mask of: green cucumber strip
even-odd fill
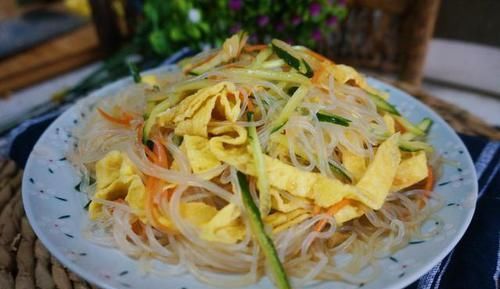
[[[425,117],[418,125],[417,123],[417,127],[425,133],[427,134],[429,131],[433,123],[433,120],[429,118]]]
[[[303,59],[302,60],[302,64],[305,68],[305,72],[304,75],[309,78],[313,77],[314,73],[313,69],[311,67],[308,62]]]
[[[172,138],[173,143],[177,146],[179,147],[182,144],[183,140],[183,136],[178,135],[174,135]]]
[[[219,65],[223,62],[222,58],[220,54],[219,54],[215,56],[207,62],[197,67],[196,67],[190,71],[189,72],[190,75],[194,75],[195,76],[200,75],[215,67]]]
[[[271,126],[272,130],[270,131],[274,132],[278,131],[287,121],[290,116],[301,103],[304,98],[308,92],[308,86],[302,85],[297,89],[288,101],[283,109],[280,113],[278,117],[272,122]]]
[[[330,168],[334,174],[346,180],[350,183],[352,183],[352,178],[345,168],[338,164],[332,162],[328,162]]]
[[[259,191],[259,202],[260,212],[264,217],[270,212],[271,206],[271,198],[269,190],[270,186],[266,170],[264,156],[260,142],[257,133],[256,126],[248,126],[248,135],[250,142],[257,175],[257,187]],[[249,123],[254,121],[254,115],[252,112],[247,113]]]
[[[301,84],[310,84],[310,79],[299,73],[293,72],[288,72],[269,70],[256,69],[238,68],[227,68],[226,71],[230,73],[235,77],[244,77],[257,78],[275,81],[282,81]]]
[[[259,68],[261,64],[265,62],[272,54],[273,52],[271,48],[267,48],[260,51],[255,58],[254,62],[250,65],[250,68]]]
[[[145,145],[148,139],[149,139],[149,135],[155,123],[157,116],[162,112],[174,105],[180,100],[180,96],[177,94],[173,94],[172,96],[167,98],[155,106],[149,115],[149,116],[145,122],[143,130],[143,142]]]
[[[248,218],[251,229],[256,240],[261,248],[268,263],[278,289],[287,289],[291,288],[285,271],[274,246],[273,242],[265,232],[264,224],[261,218],[259,210],[255,204],[250,193],[247,178],[244,174],[238,171],[237,174],[244,209]]]
[[[343,126],[348,127],[350,124],[351,120],[345,118],[337,115],[322,112],[318,112],[317,114],[316,112],[316,116],[320,122],[327,122]]]
[[[140,73],[140,72],[138,68],[134,63],[128,62],[127,65],[129,69],[129,71],[135,83],[140,83],[142,79]]]
[[[429,131],[433,123],[433,121],[432,120],[428,118],[424,118],[420,123],[415,126],[426,135]],[[406,132],[401,136],[404,140],[408,140],[408,141],[412,140],[418,136],[418,135],[415,134],[411,132]]]
[[[223,57],[221,53],[219,53],[216,55],[211,59],[207,62],[191,70],[190,73],[194,75],[200,75],[204,73],[213,68],[218,66],[224,62]],[[241,40],[245,37],[246,33],[247,32],[241,32],[237,34],[239,44],[240,43],[241,45]],[[226,41],[228,40],[227,38]]]
[[[413,152],[422,151],[431,152],[433,151],[433,147],[429,144],[424,142],[418,141],[410,141],[400,138],[399,142],[399,146],[400,150],[408,152]]]
[[[404,117],[400,116],[396,116],[398,117],[395,117],[396,121],[400,123],[405,129],[406,131],[415,135],[416,136],[421,136],[425,135],[425,132],[423,131],[408,120]]]
[[[282,41],[277,39],[273,39],[271,43],[272,43],[272,47],[277,56],[284,60],[289,66],[295,69],[300,73],[304,75],[310,79],[313,75],[313,71],[309,64],[303,59],[299,57],[293,52],[293,48],[286,43]]]
[[[375,104],[377,108],[383,111],[385,111],[394,115],[399,116],[401,115],[394,105],[391,104],[379,96],[374,94],[368,93],[367,91],[367,94],[369,97]]]

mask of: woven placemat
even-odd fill
[[[82,280],[73,273],[65,269],[55,258],[51,256],[34,234],[24,214],[21,197],[21,188],[22,170],[18,169],[12,160],[0,160],[0,289],[56,289],[84,289],[97,288]],[[487,125],[483,121],[467,112],[453,105],[438,99],[417,88],[396,82],[394,85],[405,90],[430,106],[446,120],[459,132],[471,135],[478,135],[493,139],[500,139],[500,131]]]

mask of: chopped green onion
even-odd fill
[[[241,192],[241,196],[244,209],[249,221],[250,226],[254,237],[261,248],[267,261],[277,287],[280,289],[287,289],[291,288],[286,273],[277,253],[272,240],[266,233],[262,219],[259,210],[255,204],[250,193],[247,178],[244,174],[238,171],[237,176]]]

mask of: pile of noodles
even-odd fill
[[[266,263],[258,244],[253,240],[249,225],[244,215],[241,216],[246,227],[246,238],[235,244],[223,244],[201,240],[195,229],[180,216],[180,202],[202,201],[220,208],[231,202],[242,208],[235,168],[225,163],[213,169],[219,172],[218,176],[206,181],[199,175],[193,174],[186,156],[175,143],[173,129],[162,130],[161,134],[169,154],[178,165],[178,170],[161,168],[152,163],[145,154],[144,147],[137,137],[137,130],[148,101],[159,101],[166,95],[174,94],[184,96],[222,81],[233,82],[239,90],[244,92],[238,126],[256,126],[263,150],[272,157],[279,157],[270,140],[271,124],[291,96],[287,91],[291,82],[265,79],[238,70],[238,66],[214,68],[198,76],[188,76],[180,72],[161,75],[160,88],[145,84],[136,84],[122,90],[119,94],[102,100],[97,106],[108,108],[118,107],[137,116],[130,128],[117,126],[107,121],[96,113],[77,131],[78,149],[69,157],[81,170],[83,177],[81,188],[92,198],[96,188],[91,179],[95,177],[95,163],[112,150],[123,151],[143,175],[152,176],[176,185],[170,199],[161,194],[155,201],[178,229],[179,234],[167,234],[145,224],[145,234],[137,235],[131,225],[136,219],[126,203],[94,199],[103,204],[104,216],[85,229],[85,236],[96,243],[117,248],[126,254],[138,259],[144,272],[169,276],[188,272],[198,279],[211,285],[230,288],[253,284],[266,274]],[[333,217],[323,214],[316,215],[277,234],[271,235],[282,264],[295,286],[302,286],[316,280],[339,280],[356,284],[365,283],[379,275],[378,259],[389,256],[397,250],[408,245],[408,241],[428,239],[439,232],[440,225],[423,233],[421,227],[441,205],[437,198],[425,199],[423,189],[414,189],[391,192],[380,210],[368,210],[364,216],[337,227]],[[320,173],[331,178],[335,177],[328,163],[341,163],[336,150],[340,145],[361,156],[373,158],[375,149],[381,142],[379,135],[388,130],[375,105],[361,88],[339,83],[330,75],[323,89],[312,87],[283,127],[289,146],[288,154],[279,158],[302,170]],[[326,124],[318,121],[316,114],[319,110],[349,116],[352,121],[348,127]],[[246,113],[250,96],[261,115],[256,122],[247,122]],[[320,232],[313,230],[314,224],[323,219],[330,225]],[[255,178],[250,178],[250,188],[256,202],[258,202]],[[224,121],[211,121],[209,126],[213,127],[225,125]],[[249,59],[241,58],[235,63],[248,66]],[[266,62],[270,71],[282,69],[273,67],[272,59]],[[297,198],[285,192],[281,192],[285,199]],[[296,153],[299,149],[307,155],[298,157]],[[304,202],[304,209],[312,209],[310,203]]]

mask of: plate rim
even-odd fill
[[[478,181],[474,163],[470,154],[467,148],[462,140],[451,126],[437,113],[431,108],[410,94],[398,88],[393,85],[372,77],[366,77],[369,82],[373,82],[379,85],[386,86],[397,93],[411,98],[419,106],[432,116],[433,120],[438,121],[442,127],[453,135],[453,142],[457,143],[466,148],[466,152],[465,156],[467,164],[472,168],[471,172],[471,176],[474,180],[472,184],[474,203],[471,209],[467,211],[465,222],[461,223],[456,233],[446,247],[433,257],[431,260],[403,278],[387,286],[386,289],[393,289],[404,288],[423,276],[446,257],[456,246],[465,234],[471,223],[477,206],[478,192]],[[26,188],[29,181],[27,174],[23,172],[22,187],[21,191],[24,211],[27,218],[37,237],[49,252],[53,256],[62,264],[72,272],[76,274],[88,282],[98,286],[104,289],[117,289],[111,283],[105,282],[95,274],[67,258],[62,251],[57,248],[57,246],[50,241],[48,236],[46,236],[42,227],[36,220],[32,210],[29,193]],[[117,80],[95,90],[83,97],[73,104],[50,124],[39,138],[33,148],[37,146],[42,139],[46,137],[51,128],[57,125],[58,121],[70,114],[77,106],[81,102],[100,98],[103,91],[116,90],[132,83],[132,77],[128,76]],[[175,65],[167,65],[142,72],[143,75],[152,74],[163,73],[169,70],[179,68]],[[23,171],[27,171],[34,159],[31,151]]]

